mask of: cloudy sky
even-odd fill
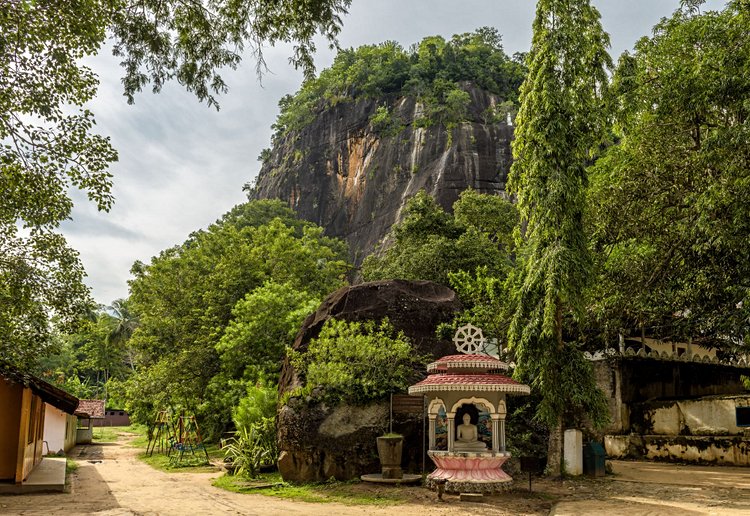
[[[259,84],[252,60],[246,60],[238,70],[223,73],[231,91],[220,99],[221,109],[218,113],[173,83],[157,95],[145,92],[137,96],[135,105],[128,105],[123,97],[117,60],[105,49],[89,63],[102,80],[98,97],[90,106],[96,116],[99,133],[110,136],[119,153],[119,162],[112,167],[116,204],[109,213],[98,213],[84,196],[73,194],[76,204],[72,218],[62,226],[70,244],[80,252],[95,300],[105,304],[128,295],[129,269],[135,260],[147,262],[162,250],[183,242],[190,232],[207,226],[236,204],[246,200],[241,187],[257,175],[260,165],[256,157],[269,143],[279,97],[297,90],[301,82],[301,74],[288,65],[289,45],[266,49],[266,60],[271,70]],[[534,3],[530,0],[354,0],[339,40],[342,48],[394,39],[406,47],[429,35],[451,36],[485,26],[495,26],[503,36],[506,53],[529,50]],[[650,34],[653,25],[679,7],[679,0],[594,0],[602,15],[603,26],[611,35],[613,59],[644,35]],[[315,61],[318,69],[329,66],[334,56],[323,43]],[[722,8],[724,1],[710,0],[703,8]]]

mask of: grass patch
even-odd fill
[[[118,430],[117,427],[95,427],[92,429],[93,441],[95,443],[103,443],[116,442],[118,438],[117,434]]]
[[[79,465],[76,461],[69,458],[66,458],[66,475],[74,473],[79,467]]]
[[[250,479],[240,476],[224,475],[213,480],[213,485],[232,492],[258,494],[291,500],[318,503],[330,503],[334,502],[349,505],[367,505],[390,506],[406,502],[406,498],[399,494],[398,489],[391,489],[386,493],[361,490],[359,481],[351,482],[345,482],[331,481],[323,483],[299,484],[285,483],[277,472],[270,474],[262,474],[256,479]]]
[[[94,427],[92,431],[93,437],[93,441],[96,443],[103,443],[116,442],[118,439],[118,434],[123,433],[136,434],[138,436],[134,442],[135,445],[145,447],[148,441],[146,434],[147,434],[147,429],[145,425],[135,424],[128,426],[100,427]]]
[[[145,447],[148,441],[146,440],[143,446],[144,451],[138,455],[138,458],[145,463],[158,470],[169,472],[192,472],[197,473],[217,471],[217,467],[211,464],[206,464],[205,459],[205,455],[201,452],[196,451],[195,455],[184,453],[182,461],[178,462],[172,459],[179,453],[173,451],[170,458],[164,453],[154,452],[150,457],[145,451]],[[214,444],[208,444],[206,447],[210,461],[223,459],[223,452]]]

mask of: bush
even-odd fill
[[[278,455],[275,420],[277,401],[276,388],[258,385],[247,387],[247,395],[241,399],[239,405],[233,410],[233,417],[237,430],[234,437],[224,448],[225,460],[232,463],[234,470],[234,474],[253,477],[257,477],[261,467],[275,463]]]
[[[327,399],[358,404],[364,404],[374,400],[384,399],[391,393],[405,390],[414,380],[426,363],[426,357],[416,354],[404,332],[396,332],[386,318],[379,325],[375,321],[349,322],[329,319],[323,327],[318,338],[311,341],[306,353],[289,351],[290,359],[295,368],[306,378],[307,387],[321,386]]]
[[[248,427],[238,428],[234,438],[224,449],[225,457],[233,466],[233,474],[242,476],[257,477],[261,467],[275,463],[278,455],[278,449],[276,441],[275,418],[263,418]]]

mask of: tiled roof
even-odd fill
[[[81,399],[75,414],[79,416],[86,417],[93,419],[101,419],[105,417],[105,400],[89,400]]]
[[[504,392],[522,394],[530,394],[530,389],[528,385],[521,384],[506,376],[499,374],[449,374],[433,374],[409,388],[409,394],[417,394],[426,392],[447,391],[477,391]]]
[[[444,371],[452,368],[490,370],[507,370],[509,365],[489,355],[477,354],[461,354],[459,355],[453,355],[445,356],[430,364],[426,367],[428,372],[437,371]]]

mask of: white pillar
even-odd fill
[[[583,474],[583,460],[582,437],[582,432],[579,430],[573,429],[569,429],[564,431],[564,453],[565,469],[568,474],[573,475],[579,475]]]
[[[428,450],[435,450],[436,446],[436,438],[435,434],[436,428],[436,414],[429,414],[429,430],[428,428],[429,443]]]
[[[506,452],[506,445],[505,424],[505,420],[504,418],[500,420],[500,451],[504,453]]]
[[[455,430],[454,419],[456,414],[455,412],[447,412],[448,438],[448,451],[452,453],[454,448]]]
[[[500,414],[491,414],[492,426],[492,451],[497,453],[500,449],[501,444],[500,421]]]

